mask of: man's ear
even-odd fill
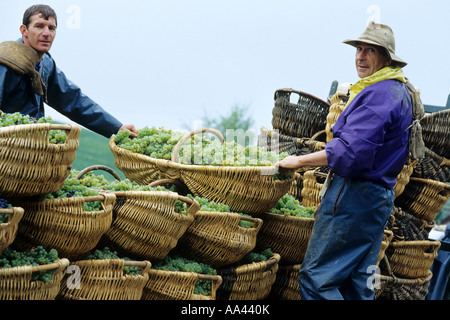
[[[19,28],[22,35],[23,36],[27,36],[27,27],[25,25],[21,25],[20,28]]]

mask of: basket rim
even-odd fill
[[[33,123],[31,124],[21,124],[13,125],[2,127],[0,127],[0,133],[3,133],[11,131],[23,130],[31,128],[42,128],[46,129],[47,128],[50,130],[68,130],[66,131],[81,129],[78,125],[70,123],[65,124],[51,123]]]
[[[5,225],[16,224],[20,221],[24,214],[24,209],[21,207],[14,207],[12,208],[0,209],[0,214],[5,214],[12,215],[12,217],[9,221],[1,223],[0,222],[0,226]]]
[[[204,171],[217,172],[227,170],[231,171],[235,173],[241,173],[252,172],[259,175],[266,176],[272,176],[279,171],[276,165],[268,166],[220,166],[208,165],[182,164],[169,160],[153,158],[145,155],[130,151],[126,149],[122,148],[115,143],[114,139],[115,135],[113,135],[110,140],[109,144],[113,152],[118,150],[126,154],[132,155],[137,158],[146,162],[152,162],[159,168],[163,168],[165,167],[173,169],[195,171]],[[274,182],[284,182],[293,180],[297,173],[293,171],[293,173],[289,179],[278,180],[274,180]]]
[[[70,262],[67,258],[60,258],[53,262],[54,263],[40,265],[36,266],[28,265],[19,266],[15,267],[5,268],[0,269],[1,270],[8,270],[13,269],[19,271],[26,271],[31,270],[31,272],[46,271],[54,269],[64,268],[68,266],[69,266]]]
[[[285,92],[294,93],[311,98],[312,98],[318,102],[324,104],[328,106],[330,106],[331,105],[327,102],[313,95],[302,91],[296,90],[292,88],[279,88],[281,89],[277,89],[274,94],[274,100],[276,100],[278,98],[276,97],[278,92]]]
[[[280,214],[275,213],[271,212],[266,212],[262,215],[267,215],[276,219],[285,220],[291,220],[295,221],[302,220],[306,221],[311,222],[315,221],[315,218],[302,217],[296,216],[291,216]]]

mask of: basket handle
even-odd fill
[[[238,220],[241,220],[251,222],[253,223],[253,228],[254,228],[258,230],[261,228],[263,221],[263,220],[258,218],[252,217],[243,216],[239,215],[240,219]]]
[[[67,267],[69,265],[69,261],[67,258],[63,258],[50,264],[46,264],[37,266],[28,266],[30,267],[32,272],[47,271],[47,270],[63,268]]]
[[[142,269],[142,273],[146,273],[151,267],[151,263],[147,260],[142,261],[124,260],[124,266],[134,266],[139,267]]]
[[[116,180],[121,181],[121,179],[119,175],[111,168],[107,166],[103,165],[94,165],[87,167],[80,171],[76,177],[76,179],[80,179],[87,173],[91,171],[98,170],[103,170],[111,174]]]
[[[159,186],[163,184],[173,184],[179,187],[184,187],[184,185],[178,180],[172,179],[166,178],[168,179],[161,179],[154,181],[149,184],[149,187],[154,187]]]
[[[190,215],[190,214],[194,215],[199,209],[200,208],[200,204],[195,200],[191,198],[180,195],[178,195],[178,200],[184,202],[189,206],[186,211],[186,215]]]
[[[225,140],[222,134],[217,130],[210,128],[199,128],[201,129],[196,129],[189,132],[182,137],[174,147],[172,151],[171,161],[176,162],[178,161],[178,154],[181,148],[186,141],[187,140],[194,135],[198,133],[202,133],[207,132],[212,133],[218,137],[223,144],[224,140]]]

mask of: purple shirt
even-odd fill
[[[329,167],[338,175],[344,177],[351,177],[371,181],[377,183],[388,188],[393,188],[396,182],[396,178],[402,169],[408,157],[408,149],[409,127],[412,122],[412,107],[410,95],[406,85],[396,80],[384,80],[367,87],[359,93],[340,115],[333,128],[334,139],[327,143],[325,147]]]

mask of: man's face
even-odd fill
[[[360,78],[364,78],[369,76],[373,74],[385,66],[389,59],[383,54],[382,49],[376,46],[361,43],[356,46],[356,52],[355,61],[356,65],[357,73]]]
[[[20,30],[22,34],[24,43],[29,46],[33,48],[41,55],[48,52],[52,45],[54,39],[56,35],[56,21],[54,17],[49,17],[48,21],[39,13],[32,16],[28,28],[24,25],[21,25]]]

